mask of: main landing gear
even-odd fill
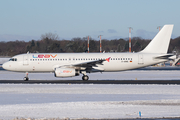
[[[81,73],[83,74],[82,79],[84,81],[88,81],[89,77],[86,75],[86,71],[82,71]]]
[[[28,76],[28,72],[26,72],[26,76],[22,79],[24,79],[24,81],[28,81],[29,80]]]
[[[87,81],[88,81],[89,77],[87,75],[83,75],[82,80]]]

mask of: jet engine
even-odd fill
[[[79,71],[76,70],[72,68],[56,68],[54,73],[55,77],[69,77],[78,76],[79,75]]]

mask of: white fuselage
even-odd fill
[[[104,60],[106,60],[101,63],[103,64],[98,64],[94,67],[93,68],[102,72],[120,71],[134,69],[144,67],[162,62],[167,61],[166,59],[155,59],[155,57],[165,54],[142,53],[30,53],[28,54],[23,54],[17,55],[13,57],[13,62],[12,60],[7,62],[3,64],[3,68],[7,69],[6,70],[22,72],[54,72],[55,68],[74,65],[94,61],[96,61],[100,59]],[[110,58],[109,61],[104,59],[108,59],[106,58]],[[80,68],[82,70],[83,68],[84,67]]]

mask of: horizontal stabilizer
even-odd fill
[[[169,57],[175,56],[171,54],[168,54],[166,55],[155,57],[155,59],[171,59]]]

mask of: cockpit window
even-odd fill
[[[12,58],[8,61],[17,61],[17,58]]]

